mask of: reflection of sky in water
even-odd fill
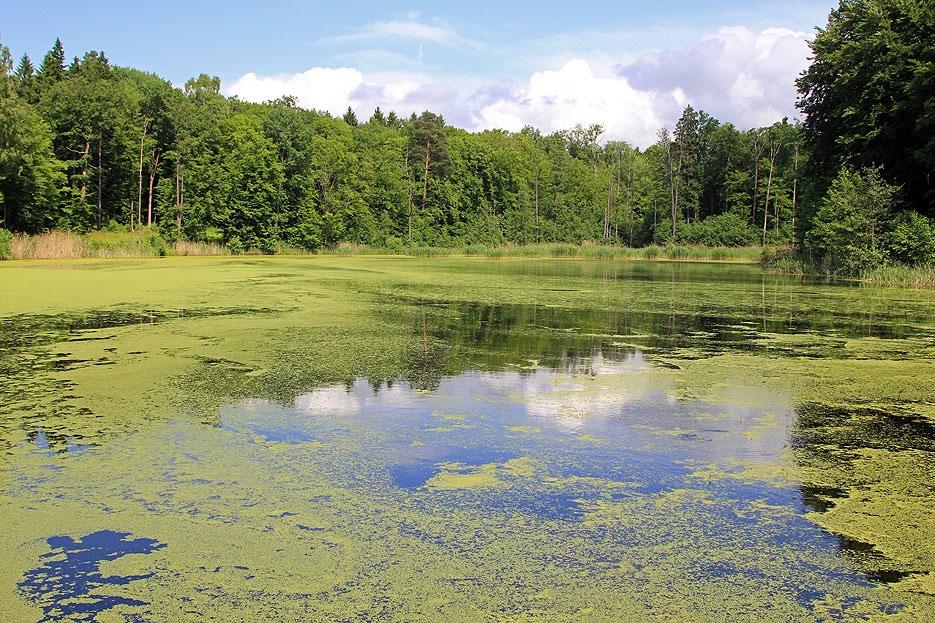
[[[578,373],[562,373],[544,369],[466,373],[443,379],[436,392],[415,391],[403,382],[375,387],[368,381],[324,387],[296,398],[289,408],[257,400],[226,408],[222,414],[222,427],[249,435],[254,441],[338,445],[366,439],[365,459],[370,467],[382,466],[383,481],[370,483],[374,487],[393,486],[408,490],[421,489],[440,472],[471,473],[484,465],[502,465],[510,459],[529,457],[545,468],[539,477],[562,478],[597,478],[626,484],[631,494],[659,492],[684,487],[698,468],[714,466],[727,472],[746,462],[779,463],[793,416],[792,407],[774,399],[769,410],[754,407],[744,388],[736,388],[721,405],[681,400],[639,351],[617,361],[596,357]],[[746,500],[756,496],[800,507],[798,489],[781,490],[763,485],[730,484],[727,480],[709,485]],[[550,502],[547,494],[512,487],[510,498],[530,498],[520,506],[550,516],[552,503],[569,509],[575,496],[566,491]],[[493,506],[511,504],[502,497],[485,501]],[[581,490],[581,500],[585,502],[589,492]]]
[[[795,413],[791,405],[780,396],[754,394],[762,388],[727,387],[717,404],[679,398],[666,379],[639,351],[616,360],[599,356],[570,372],[542,369],[463,373],[442,379],[436,391],[415,390],[403,382],[375,386],[370,380],[324,387],[296,398],[289,407],[257,400],[226,408],[222,413],[222,427],[255,443],[284,442],[290,447],[319,443],[331,468],[327,476],[340,486],[369,488],[375,496],[427,512],[470,509],[488,516],[524,516],[535,522],[559,522],[572,530],[592,530],[596,542],[614,542],[616,547],[645,545],[646,535],[626,529],[585,528],[581,522],[602,505],[655,500],[689,490],[711,497],[708,502],[689,502],[694,524],[710,539],[712,531],[743,541],[767,543],[770,548],[836,553],[840,542],[801,516],[807,509],[796,483],[722,476],[752,466],[781,466]],[[825,576],[860,586],[870,586],[859,573],[828,569]],[[479,476],[479,486],[440,486],[438,478]],[[704,575],[733,574],[709,560],[710,566],[692,571]],[[516,461],[530,461],[532,472],[516,475],[509,466]],[[804,588],[792,590],[803,605],[815,596]],[[786,509],[764,521],[765,505]],[[664,513],[655,529],[668,535]],[[699,473],[716,470],[722,477],[705,479]],[[355,453],[337,451],[357,444]],[[798,572],[790,566],[790,579]]]
[[[658,488],[671,478],[681,479],[695,466],[712,464],[727,468],[738,461],[779,462],[794,414],[791,406],[775,398],[768,410],[747,405],[754,402],[744,388],[734,388],[722,405],[680,400],[639,351],[619,361],[609,361],[598,355],[582,374],[560,373],[545,369],[522,371],[470,372],[443,379],[435,392],[415,391],[403,382],[377,387],[366,381],[324,387],[296,398],[291,408],[283,408],[264,401],[253,401],[224,409],[221,426],[266,440],[291,443],[322,442],[366,431],[383,439],[368,451],[392,466],[397,483],[413,489],[439,471],[438,464],[455,462],[470,465],[497,463],[519,456],[533,456],[551,466],[555,476],[583,476],[630,480],[636,478],[650,488]]]
[[[107,586],[120,586],[152,577],[153,573],[136,575],[104,575],[100,569],[102,563],[116,560],[130,554],[149,554],[166,546],[148,538],[132,538],[129,534],[107,530],[101,530],[76,539],[66,536],[51,537],[47,540],[51,551],[43,556],[43,565],[27,573],[18,587],[42,604],[44,614],[43,621],[96,621],[98,615],[117,606],[145,606],[145,602],[107,593]]]

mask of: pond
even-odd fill
[[[0,561],[0,610],[9,621],[478,621],[682,620],[691,621],[928,621],[935,611],[935,293],[799,280],[763,273],[754,266],[699,263],[315,257],[0,264]]]

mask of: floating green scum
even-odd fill
[[[808,282],[761,273],[756,267],[644,262],[310,257],[0,264],[0,541],[0,609],[4,621],[928,621],[935,610],[935,293]]]

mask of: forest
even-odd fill
[[[547,135],[538,130],[469,132],[449,125],[436,113],[376,110],[360,119],[350,107],[342,117],[300,108],[291,96],[256,105],[223,95],[220,79],[204,73],[178,88],[153,73],[112,65],[103,51],[91,51],[69,60],[59,39],[37,65],[25,54],[17,61],[0,43],[0,246],[12,233],[145,229],[162,239],[217,243],[236,253],[254,249],[268,254],[286,249],[313,251],[346,243],[396,249],[414,245],[585,243],[630,246],[688,244],[720,246],[785,245],[815,263],[846,274],[885,264],[925,265],[935,254],[935,195],[931,173],[935,165],[935,12],[928,1],[843,0],[812,40],[813,62],[797,82],[803,121],[784,119],[768,127],[738,128],[687,105],[673,128],[659,128],[656,143],[643,150],[621,141],[603,141],[604,127],[588,123]]]

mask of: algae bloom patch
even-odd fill
[[[697,266],[688,269],[660,264],[362,258],[221,260],[140,264],[70,273],[74,296],[29,298],[26,291],[62,282],[55,269],[11,268],[22,291],[0,307],[0,610],[12,621],[652,620],[725,621],[929,620],[935,612],[935,495],[930,478],[935,468],[935,301],[931,293],[847,288],[763,275],[751,267]],[[91,302],[85,291],[107,277],[113,282]]]

